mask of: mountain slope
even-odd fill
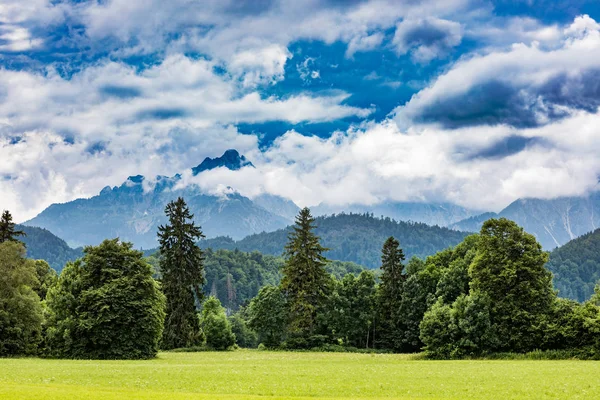
[[[550,250],[562,245],[588,232],[600,227],[600,192],[596,192],[584,197],[566,197],[549,200],[539,199],[519,199],[512,203],[498,214],[488,213],[450,225],[454,229],[469,231],[478,231],[484,221],[492,217],[503,217],[513,220],[527,231],[535,236],[545,249]]]
[[[66,263],[81,257],[83,253],[81,248],[73,249],[68,246],[66,242],[47,230],[42,228],[18,225],[17,229],[24,231],[27,236],[18,238],[26,245],[28,258],[45,260],[49,263],[51,267],[57,271],[61,271]]]
[[[447,226],[454,223],[477,214],[477,212],[463,207],[448,203],[429,203],[407,202],[385,202],[369,206],[363,205],[353,205],[341,206],[319,205],[313,209],[314,215],[318,216],[336,214],[342,212],[361,213],[371,213],[376,216],[382,216],[391,218],[400,221],[408,221],[424,223],[428,225]]]
[[[276,230],[289,224],[291,220],[281,215],[271,212],[232,190],[219,196],[202,193],[198,187],[193,185],[180,189],[175,187],[180,179],[180,174],[173,177],[158,176],[154,182],[149,182],[143,175],[131,176],[120,186],[111,188],[106,186],[98,195],[88,199],[79,199],[63,204],[53,204],[25,225],[43,227],[63,238],[73,247],[100,243],[103,239],[118,237],[125,241],[132,241],[136,247],[151,248],[157,245],[156,235],[157,227],[166,222],[164,211],[166,204],[180,196],[184,198],[195,217],[196,223],[201,225],[204,232],[208,237],[224,235],[239,239],[253,233]],[[220,158],[206,160],[196,168],[204,170],[212,166],[238,169],[244,166],[251,168],[251,164],[236,152],[230,149]],[[288,206],[285,200],[270,199],[272,203],[277,201]]]
[[[594,287],[600,280],[600,228],[592,232],[584,235],[567,243],[563,246],[556,249],[550,254],[550,260],[546,266],[554,275],[553,284],[559,292],[559,296],[573,299],[581,302],[589,299],[594,292]]]
[[[338,260],[354,262],[372,269],[380,267],[381,248],[385,240],[390,236],[397,237],[408,259],[413,256],[424,257],[432,255],[441,250],[459,243],[469,234],[422,223],[398,222],[388,218],[378,218],[365,214],[339,214],[334,216],[322,217],[317,217],[315,223],[317,227],[314,232],[321,237],[324,246],[330,249],[326,254],[328,258]],[[291,227],[272,232],[255,234],[238,241],[226,238],[218,238],[201,241],[202,247],[237,249],[244,251],[258,251],[265,254],[281,255]]]

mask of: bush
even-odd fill
[[[236,338],[232,331],[231,325],[226,316],[225,311],[220,302],[217,298],[210,296],[204,304],[201,316],[201,326],[206,338],[206,346],[215,350],[226,350],[235,344]]]
[[[151,266],[144,261],[142,252],[132,250],[132,243],[122,243],[117,239],[105,241],[97,247],[88,246],[84,250],[84,257],[73,263],[68,263],[59,278],[57,285],[49,290],[47,300],[49,316],[47,334],[48,355],[54,357],[88,359],[145,359],[154,357],[157,353],[165,316],[165,299],[152,275]]]

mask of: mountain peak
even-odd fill
[[[204,171],[214,169],[214,168],[225,167],[231,170],[238,170],[245,166],[249,166],[254,167],[254,165],[249,161],[235,149],[230,149],[225,151],[221,157],[214,158],[206,157],[201,164],[197,166],[192,168],[193,175],[196,175]]]

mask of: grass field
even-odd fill
[[[157,359],[148,361],[83,361],[24,359],[0,359],[0,399],[247,399],[269,398],[278,399],[320,398],[335,399],[368,399],[387,398],[410,399],[600,399],[600,362],[580,361],[436,361],[412,360],[410,356],[333,353],[301,353],[238,351],[222,353],[161,353]]]

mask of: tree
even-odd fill
[[[333,332],[335,338],[341,340],[343,344],[355,347],[368,348],[372,341],[372,332],[375,315],[375,300],[376,286],[374,273],[370,271],[364,271],[357,277],[349,273],[341,280],[336,282],[333,294],[330,298],[325,317],[329,330]]]
[[[484,223],[480,233],[477,253],[469,269],[470,283],[472,292],[488,296],[491,302],[490,316],[494,330],[500,340],[497,350],[523,352],[538,348],[543,339],[543,334],[554,305],[556,295],[552,287],[552,274],[543,266],[548,260],[548,255],[532,235],[525,232],[515,223],[505,218],[488,220]]]
[[[405,279],[403,262],[405,257],[398,241],[393,237],[389,237],[383,245],[381,259],[382,263],[380,268],[382,272],[378,296],[379,319],[378,330],[379,334],[378,341],[380,347],[389,348],[397,350],[402,349],[402,343],[403,329],[399,312],[402,300],[403,286]]]
[[[236,313],[229,317],[232,329],[236,339],[236,343],[239,347],[246,348],[256,348],[258,344],[258,337],[256,333],[249,327],[247,321],[248,317],[247,308],[241,307]]]
[[[205,281],[203,274],[203,253],[195,243],[204,236],[199,228],[193,223],[193,217],[182,197],[167,204],[165,211],[170,223],[164,226],[159,226],[158,235],[161,255],[160,268],[162,275],[162,287],[167,299],[166,315],[162,346],[166,349],[188,347],[200,344],[201,340],[201,334],[197,312],[197,304],[201,303],[203,296],[202,288]]]
[[[216,350],[226,350],[235,344],[236,337],[232,332],[232,328],[230,323],[226,316],[225,311],[220,302],[217,298],[211,296],[204,303],[201,315],[201,326],[206,339],[206,343],[209,348]]]
[[[270,348],[274,348],[279,346],[286,336],[286,324],[288,320],[288,308],[286,300],[279,287],[273,286],[266,286],[261,288],[258,294],[250,303],[248,307],[248,326],[258,333],[259,342]]]
[[[7,210],[4,210],[0,219],[0,243],[8,241],[18,241],[16,237],[21,236],[25,236],[25,232],[17,230],[15,230],[15,223],[13,222],[11,213]]]
[[[325,268],[328,261],[322,254],[327,250],[319,243],[319,237],[314,234],[314,220],[308,208],[303,208],[296,218],[296,223],[285,247],[286,262],[283,268],[283,275],[281,287],[288,300],[290,315],[289,331],[293,336],[305,339],[315,334],[317,313],[331,289],[331,279]]]
[[[163,328],[165,299],[152,275],[151,267],[143,258],[143,253],[132,249],[132,244],[113,239],[105,241],[97,247],[89,246],[84,249],[84,257],[74,262],[68,263],[60,276],[57,284],[48,291],[47,301],[49,316],[47,334],[47,345],[51,356],[65,358],[94,359],[148,359],[156,355]]]
[[[47,293],[50,288],[56,284],[58,277],[56,271],[52,269],[48,263],[44,260],[35,260],[36,275],[38,280],[38,282],[33,288],[39,297],[42,301],[46,299]]]
[[[38,344],[41,340],[42,309],[39,298],[32,288],[38,285],[35,262],[25,258],[25,247],[20,243],[9,240],[0,244],[0,356],[28,355],[35,354]]]

